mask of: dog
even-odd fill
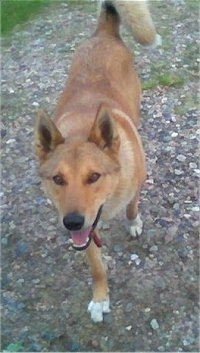
[[[140,108],[141,90],[139,78],[134,68],[132,55],[121,38],[119,32],[120,18],[125,19],[129,24],[136,40],[143,44],[151,44],[156,41],[157,34],[146,3],[142,1],[113,1],[103,1],[96,29],[93,35],[78,48],[75,53],[66,86],[58,102],[54,121],[51,120],[46,112],[39,110],[35,130],[35,150],[40,162],[39,173],[48,196],[58,210],[63,225],[70,233],[74,249],[79,250],[85,250],[91,270],[93,281],[93,296],[88,308],[93,322],[103,322],[103,314],[109,312],[109,291],[106,274],[101,255],[101,239],[96,227],[99,219],[106,221],[117,215],[119,211],[126,207],[126,213],[130,226],[130,234],[135,237],[142,233],[142,223],[138,211],[138,202],[140,191],[146,177],[145,155],[140,137],[137,130],[140,119]]]

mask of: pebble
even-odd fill
[[[31,104],[35,107],[38,107],[39,105],[39,103],[38,102],[34,102]]]
[[[176,117],[175,116],[171,116],[171,120],[172,122],[176,122]]]
[[[200,169],[194,169],[195,173],[199,175],[200,173]]]
[[[156,319],[152,319],[150,323],[151,328],[154,330],[158,330],[160,326],[159,325],[158,321]]]
[[[151,308],[149,307],[147,307],[144,309],[145,313],[149,313],[151,310]]]
[[[155,229],[151,229],[147,231],[147,236],[151,238],[151,237],[155,237],[157,235],[157,231]]]
[[[177,169],[174,170],[175,175],[181,175],[185,173],[181,170]]]
[[[190,336],[192,337],[189,336],[184,339],[183,340],[183,345],[186,346],[191,346],[189,345],[194,344],[195,340],[194,337]]]
[[[191,169],[196,169],[198,167],[196,163],[192,162],[191,163],[190,161],[189,166]]]
[[[122,246],[118,244],[117,244],[113,246],[113,250],[118,253],[122,251]]]
[[[178,135],[178,133],[174,132],[171,134],[171,137],[177,137]]]
[[[181,162],[185,162],[186,160],[186,156],[179,154],[176,158],[177,160]]]
[[[131,261],[134,261],[138,259],[140,257],[136,254],[131,254]]]
[[[20,243],[18,243],[16,248],[15,251],[16,256],[19,257],[23,256],[29,253],[30,249],[29,251],[29,247],[26,243],[22,242]]]
[[[131,325],[127,326],[126,325],[126,330],[129,331],[133,328],[132,327]]]
[[[125,308],[125,312],[129,313],[130,312],[131,312],[133,308],[133,304],[132,303],[128,303]]]
[[[8,140],[7,139],[6,144],[11,144],[17,141],[13,138]]]
[[[158,246],[156,245],[152,245],[154,246],[151,246],[149,250],[152,252],[157,252],[158,250]]]
[[[1,239],[1,244],[5,246],[9,245],[8,244],[8,238],[5,237]]]

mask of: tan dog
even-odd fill
[[[92,318],[96,322],[103,320],[103,313],[109,312],[109,301],[107,280],[101,256],[99,235],[95,229],[100,216],[102,220],[107,220],[115,216],[122,208],[127,207],[127,217],[130,221],[130,233],[134,236],[141,234],[142,230],[142,223],[138,214],[138,201],[140,190],[146,176],[144,153],[139,135],[136,128],[140,118],[140,100],[141,92],[139,79],[133,67],[132,56],[120,37],[119,32],[119,15],[114,5],[107,1],[103,3],[96,31],[91,38],[78,48],[74,57],[67,84],[58,104],[55,121],[51,121],[45,112],[40,112],[38,116],[35,134],[36,152],[40,160],[40,166],[39,173],[42,178],[47,193],[57,208],[64,226],[70,231],[75,249],[86,250],[92,273],[94,283],[93,298],[88,307]],[[156,36],[155,30],[145,2],[134,2],[128,2],[129,15],[134,12],[132,19],[136,22],[137,9],[139,8],[141,32],[137,26],[137,39],[146,44],[152,43]],[[114,1],[118,6],[118,10],[125,9],[125,3]],[[141,18],[145,21],[141,24]],[[141,17],[142,13],[146,15]]]

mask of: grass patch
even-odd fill
[[[183,77],[179,75],[173,74],[162,74],[164,75],[159,75],[157,78],[159,85],[164,86],[181,86],[183,85],[185,81]]]
[[[14,29],[16,25],[21,24],[25,22],[33,15],[37,14],[41,9],[50,4],[51,4],[56,1],[48,0],[2,0],[1,3],[1,34],[4,35],[8,35]]]
[[[158,84],[159,83],[155,80],[149,80],[151,81],[142,82],[142,90],[147,90],[155,88]]]
[[[167,87],[179,87],[184,85],[185,81],[184,77],[180,75],[178,75],[174,73],[164,73],[166,74],[155,75],[154,79],[142,83],[142,89],[145,90],[151,89],[156,87],[160,85],[160,86]]]
[[[5,352],[23,352],[25,349],[22,343],[23,342],[15,342],[17,343],[12,343],[8,345],[4,351]]]
[[[97,3],[95,1],[93,2],[90,0],[68,0],[67,3],[69,7],[74,8],[76,6],[82,6],[83,10],[88,13],[95,13],[97,10]]]
[[[181,100],[181,104],[175,106],[174,109],[175,113],[180,115],[184,115],[190,110],[196,109],[198,110],[200,106],[200,95],[197,94],[193,92],[188,92]]]
[[[199,0],[186,0],[186,4],[188,8],[192,11],[200,11],[200,5]]]

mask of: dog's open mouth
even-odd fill
[[[101,239],[100,239],[95,231],[95,229],[99,220],[102,211],[103,205],[100,206],[95,219],[93,225],[83,230],[76,231],[72,231],[70,232],[73,243],[73,245],[72,245],[75,250],[79,250],[79,251],[87,249],[87,248],[90,244],[92,238],[94,242],[97,246],[97,247],[101,247],[102,245]]]
[[[84,230],[70,232],[73,243],[73,248],[76,250],[85,250],[89,245],[91,241],[90,232],[91,234],[92,227],[90,227]]]

